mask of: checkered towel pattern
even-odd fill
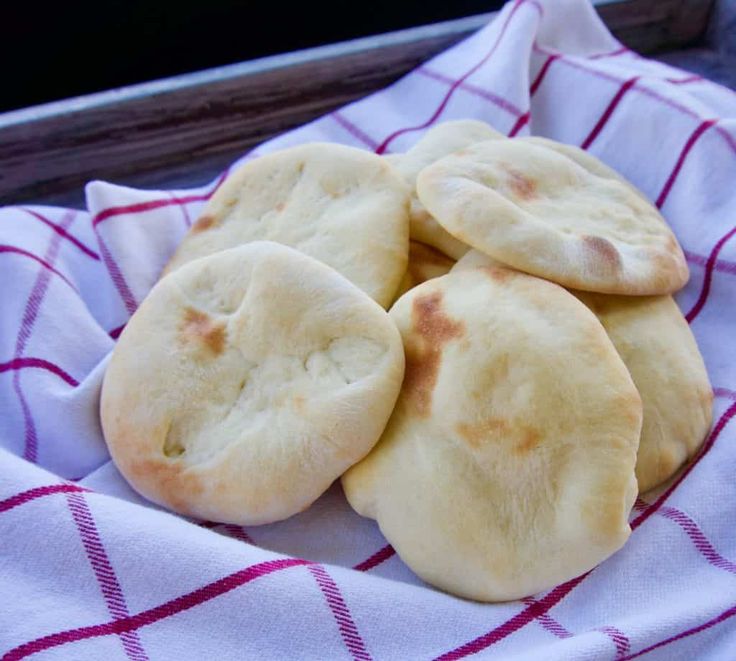
[[[638,501],[632,517],[634,531],[625,548],[594,570],[533,598],[493,606],[464,601],[428,588],[408,570],[372,523],[352,513],[337,484],[306,512],[278,524],[247,528],[181,519],[151,506],[130,490],[109,460],[98,421],[98,397],[106,360],[122,327],[154,283],[161,268],[222,177],[199,191],[140,191],[96,181],[87,186],[88,211],[43,207],[11,207],[0,210],[0,648],[8,661],[30,657],[42,659],[457,659],[471,655],[508,659],[736,658],[736,367],[736,94],[702,79],[637,56],[614,41],[585,0],[515,0],[481,31],[430,61],[389,88],[260,146],[258,155],[312,139],[340,142],[384,153],[404,151],[437,121],[471,117],[486,120],[509,135],[539,134],[584,147],[630,178],[662,211],[685,248],[692,275],[688,285],[677,297],[703,352],[715,392],[714,426],[699,456],[672,483]]]

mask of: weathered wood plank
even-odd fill
[[[252,146],[387,85],[432,56],[484,25],[493,15],[486,14],[263,59],[50,104],[0,115],[0,202],[38,201],[81,205],[83,184],[91,178],[105,178],[132,185],[148,186],[201,183]],[[680,47],[697,39],[705,29],[711,0],[602,0],[596,6],[605,22],[622,42],[642,53]]]

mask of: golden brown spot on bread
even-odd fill
[[[514,449],[515,454],[519,455],[523,455],[536,448],[541,440],[542,436],[540,432],[532,427],[522,426],[520,432],[520,438]]]
[[[403,388],[406,395],[413,404],[418,415],[425,417],[431,413],[432,394],[436,383],[441,362],[443,347],[448,341],[464,336],[465,324],[454,320],[445,314],[442,303],[443,295],[439,290],[415,297],[413,302],[412,313],[412,333],[405,343],[406,361],[406,368]]]
[[[422,417],[427,417],[431,411],[431,401],[432,393],[437,377],[441,352],[422,349],[412,343],[405,346],[405,374],[403,387],[408,399],[412,402],[417,413]]]
[[[456,430],[461,437],[470,445],[475,448],[480,447],[491,435],[508,433],[508,422],[502,418],[489,418],[477,423],[460,423],[456,426]]]
[[[537,182],[518,171],[512,168],[507,167],[506,170],[508,175],[507,184],[514,196],[523,200],[530,200],[536,196]]]
[[[464,323],[455,321],[445,314],[442,308],[443,294],[440,290],[416,297],[413,302],[412,317],[413,326],[418,335],[431,345],[440,347],[449,340],[462,336],[465,329]]]
[[[203,312],[190,308],[185,308],[184,317],[180,335],[183,342],[197,342],[216,355],[222,353],[225,344],[226,334],[224,323],[216,321]]]
[[[493,281],[499,282],[503,282],[507,280],[514,275],[513,271],[509,269],[493,266],[482,266],[482,270],[490,276]]]
[[[187,470],[187,465],[180,460],[163,458],[139,460],[129,466],[129,474],[133,481],[145,485],[150,492],[155,493],[155,500],[182,514],[189,515],[193,514],[189,504],[196,501],[197,497],[203,493],[204,489],[200,478]]]
[[[615,246],[609,241],[603,237],[586,235],[582,237],[583,245],[587,253],[596,263],[600,267],[602,265],[607,272],[620,270],[622,265],[620,254]]]
[[[205,231],[211,228],[216,224],[216,220],[214,216],[210,215],[203,215],[195,222],[191,229],[191,233],[197,233]]]
[[[460,423],[456,425],[456,431],[469,446],[476,449],[482,447],[486,442],[507,438],[513,443],[511,450],[514,454],[522,456],[538,446],[542,438],[541,433],[536,429],[517,421],[510,421],[504,418],[490,417],[475,423]]]

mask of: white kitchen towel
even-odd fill
[[[0,210],[0,645],[4,658],[75,659],[458,659],[469,655],[508,659],[736,659],[736,273],[736,95],[705,80],[637,56],[612,38],[585,0],[517,0],[507,5],[488,26],[382,91],[258,147],[257,154],[312,140],[336,141],[384,153],[404,151],[437,121],[473,116],[510,135],[539,134],[584,147],[632,180],[662,211],[686,250],[692,280],[676,297],[698,340],[715,390],[714,425],[701,453],[672,483],[638,501],[632,516],[634,531],[623,549],[591,572],[535,597],[502,604],[479,604],[452,597],[426,586],[404,565],[373,523],[351,512],[337,484],[307,511],[281,523],[249,528],[188,521],[149,505],[129,488],[109,460],[98,420],[98,396],[107,358],[124,324],[154,283],[161,268],[220,180],[196,191],[140,191],[96,181],[87,186],[87,212],[45,207],[10,207]]]

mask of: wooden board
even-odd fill
[[[244,151],[273,136],[304,123],[393,82],[419,64],[485,25],[494,15],[485,14],[257,60],[16,111],[0,115],[0,203],[34,202],[83,206],[83,185],[94,177],[142,187],[183,187],[206,182]],[[609,28],[625,45],[644,53],[676,49],[695,42],[704,33],[712,0],[600,0],[594,4]]]

